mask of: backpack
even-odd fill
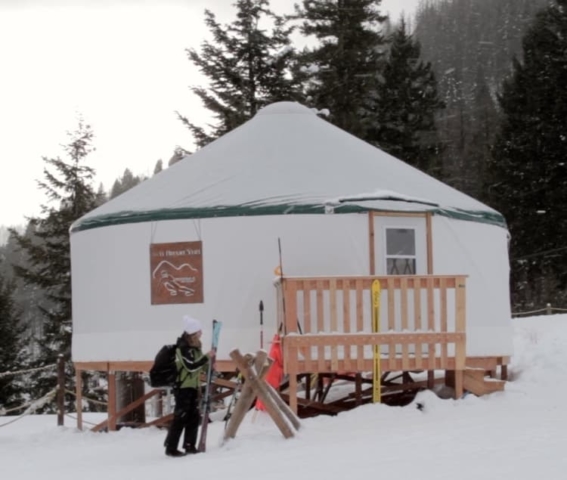
[[[158,352],[155,358],[154,363],[149,372],[150,385],[155,388],[164,387],[173,387],[177,382],[177,377],[178,373],[175,361],[176,344],[170,344],[168,345],[164,345]]]

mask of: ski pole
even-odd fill
[[[263,313],[264,309],[263,302],[261,299],[259,306],[260,316],[260,348],[263,349]]]

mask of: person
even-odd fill
[[[166,456],[177,457],[198,452],[196,448],[198,431],[200,423],[199,401],[200,375],[201,370],[207,367],[209,362],[214,360],[215,352],[212,350],[203,355],[201,342],[202,328],[198,320],[186,315],[183,319],[184,332],[177,340],[175,358],[178,375],[176,385],[173,389],[175,404],[173,419],[164,443]],[[183,432],[183,447],[185,452],[178,451],[178,445]]]

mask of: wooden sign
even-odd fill
[[[151,305],[170,304],[204,303],[203,279],[202,241],[185,242],[150,244],[151,285]]]

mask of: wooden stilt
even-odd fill
[[[82,431],[83,427],[82,414],[82,371],[78,367],[76,370],[76,401],[77,423],[77,428]]]
[[[108,431],[116,431],[116,376],[114,371],[109,371],[108,374]]]
[[[355,378],[355,402],[356,406],[360,406],[362,402],[362,377],[360,373],[356,373]]]
[[[298,404],[297,399],[298,385],[297,378],[296,374],[290,374],[289,379],[289,386],[290,406],[291,410],[292,408],[293,413],[297,415],[298,411]]]
[[[428,370],[427,375],[427,383],[428,389],[433,389],[435,384],[435,372],[431,370]]]
[[[454,374],[454,383],[455,395],[455,399],[460,399],[463,397],[464,389],[464,383],[463,379],[464,371],[462,370],[457,370],[453,372]]]

